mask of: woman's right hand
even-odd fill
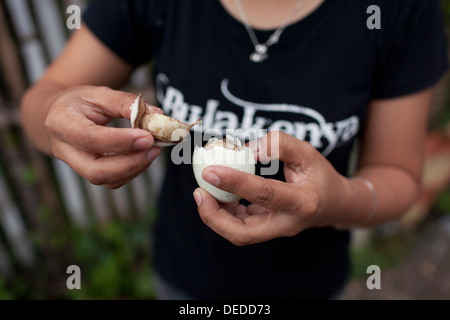
[[[145,170],[159,156],[161,149],[154,146],[154,138],[150,133],[144,130],[128,128],[114,128],[105,126],[115,118],[123,118],[130,119],[130,107],[135,100],[137,96],[132,94],[113,90],[105,87],[81,86],[66,90],[54,100],[47,114],[45,123],[50,139],[54,156],[65,162],[74,170],[91,183],[97,185],[101,185],[114,189],[121,187],[132,180]],[[152,112],[162,113],[162,110],[155,107],[149,106]]]

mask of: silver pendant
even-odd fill
[[[267,59],[268,57],[267,50],[268,50],[267,46],[260,44],[259,44],[255,46],[255,51],[250,55],[250,59],[252,62],[259,63]]]
[[[255,52],[250,55],[250,60],[253,62],[258,63],[262,62],[268,58],[268,56],[267,54],[265,55]]]

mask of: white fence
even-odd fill
[[[46,228],[38,218],[43,207],[54,214],[61,215],[63,211],[71,222],[80,228],[115,217],[126,219],[138,218],[154,205],[164,173],[164,167],[161,161],[157,161],[143,174],[129,184],[115,191],[92,185],[83,179],[62,161],[47,158],[39,154],[31,147],[21,131],[18,113],[20,98],[27,86],[34,83],[43,73],[50,62],[58,56],[71,33],[66,27],[66,8],[70,5],[77,5],[83,8],[86,2],[82,0],[59,1],[55,0],[1,0],[0,5],[0,65],[2,72],[2,93],[0,97],[0,124],[2,140],[1,148],[0,169],[0,274],[7,276],[12,270],[12,261],[26,267],[31,267],[37,258],[34,253],[30,232],[34,228]],[[153,91],[146,68],[140,68],[132,77],[129,84],[122,90],[145,93],[148,99]],[[7,143],[13,139],[12,146]],[[57,197],[61,203],[59,207]]]

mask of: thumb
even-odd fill
[[[131,110],[130,108],[137,98],[138,95],[131,93],[115,90],[108,87],[86,87],[82,97],[86,102],[102,109],[108,117],[130,119],[131,114]],[[146,103],[152,113],[164,113],[161,109]]]
[[[300,140],[279,130],[275,130],[270,132],[266,135],[259,139],[249,142],[248,145],[252,150],[257,161],[264,162],[275,160],[279,160],[292,165],[304,165],[311,162],[315,157],[318,151],[307,142]]]

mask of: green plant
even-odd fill
[[[444,21],[446,24],[446,25],[450,26],[450,1],[448,0],[442,0],[442,5],[444,17]]]
[[[51,299],[74,300],[79,299],[84,300],[155,299],[152,283],[153,271],[151,264],[151,244],[150,239],[153,213],[146,218],[133,221],[125,221],[114,219],[101,224],[94,224],[88,228],[80,229],[73,226],[68,226],[59,232],[54,233],[51,239],[53,243],[46,243],[38,238],[34,240],[39,247],[51,246],[57,254],[49,261],[48,257],[38,256],[32,270],[19,268],[6,279],[0,278],[0,300],[10,299],[37,300]],[[65,272],[70,265],[78,265],[81,270],[81,290],[69,290],[66,286],[66,280],[70,275]],[[65,241],[56,241],[56,246],[53,239],[60,239],[64,237]]]
[[[406,232],[397,233],[388,235],[383,233],[376,233],[372,235],[370,243],[362,248],[356,249],[351,251],[351,260],[352,268],[351,277],[355,279],[362,279],[367,278],[367,268],[371,265],[377,265],[383,270],[389,269],[399,265],[403,262],[413,244],[412,235]]]
[[[445,190],[439,194],[435,202],[435,206],[434,210],[439,214],[450,214],[450,188],[447,188],[449,189]]]
[[[75,230],[73,235],[74,243],[73,259],[75,264],[81,268],[82,276],[82,289],[68,292],[68,299],[154,299],[152,288],[152,272],[150,260],[150,250],[149,224],[140,222],[136,223],[128,223],[117,220],[113,220],[101,225],[94,226],[89,232]]]
[[[4,282],[1,279],[0,282],[0,300],[11,300],[13,299],[13,295],[11,294],[10,290],[8,290],[5,286]]]

